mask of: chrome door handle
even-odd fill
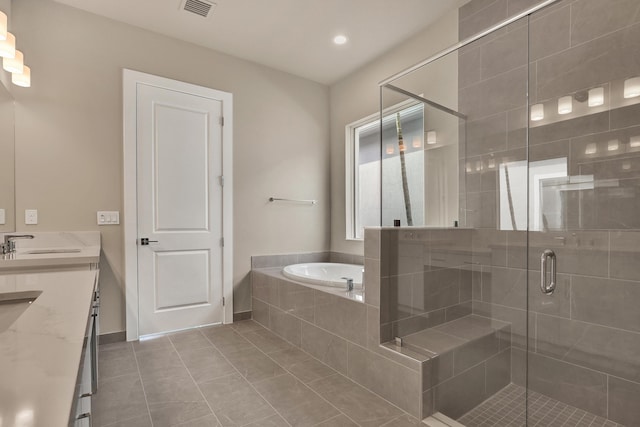
[[[556,287],[556,257],[555,252],[549,249],[543,251],[541,258],[541,274],[540,285],[542,293],[546,295],[552,295]],[[547,285],[547,261],[549,258],[551,266],[550,269],[550,281]]]

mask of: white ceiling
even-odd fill
[[[218,4],[207,19],[181,10],[181,0],[55,0],[61,3],[159,33],[262,64],[325,84],[331,84],[428,26],[449,10],[458,6],[466,0],[213,0]],[[332,40],[337,33],[343,33],[349,37],[349,42],[343,46],[333,45]]]

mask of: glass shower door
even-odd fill
[[[395,178],[393,189],[381,179],[381,224],[388,227],[398,218],[401,230],[387,229],[390,267],[381,280],[387,297],[381,300],[381,338],[424,355],[422,414],[446,416],[468,426],[638,426],[640,416],[640,203],[640,3],[621,0],[562,0],[397,77],[382,85],[381,112],[407,101],[424,103],[422,138],[400,139],[402,120],[390,127],[391,142],[381,140],[381,173]],[[459,9],[459,40],[470,37],[487,28],[476,8]],[[401,150],[406,154],[404,169],[409,183],[411,174],[409,154],[422,161],[420,194],[402,185],[404,178]],[[513,13],[512,4],[536,1],[492,2],[485,12]],[[434,194],[457,194],[459,199],[450,206],[427,192],[437,190]],[[457,152],[457,163],[443,150],[445,144]],[[409,206],[412,220],[415,229],[406,229]],[[457,180],[444,175],[457,170]]]
[[[422,415],[455,420],[467,426],[526,425],[526,358],[528,342],[527,280],[528,172],[527,143],[528,21],[524,18],[426,64],[415,71],[382,85],[381,111],[393,111],[396,106],[411,100],[423,103],[423,136],[414,150],[409,147],[414,141],[405,139],[402,119],[392,133],[393,141],[381,139],[382,176],[390,175],[402,183],[406,169],[407,182],[411,182],[412,170],[407,157],[404,168],[399,153],[419,154],[422,161],[422,194],[405,193],[401,185],[391,186],[383,178],[381,197],[383,226],[392,226],[397,219],[402,228],[384,230],[390,237],[381,244],[391,248],[386,255],[390,262],[382,277],[381,322],[381,339],[424,357]],[[473,27],[460,26],[460,40],[476,34],[480,22]],[[407,227],[410,208],[412,219],[421,211],[422,223],[413,221],[413,229]],[[416,210],[416,203],[423,204],[422,210]],[[383,132],[385,114],[381,116]]]
[[[623,2],[578,0],[573,2],[562,2],[531,16],[528,152],[529,196],[528,270],[529,346],[526,356],[521,350],[514,359],[515,363],[528,363],[528,426],[553,426],[638,425],[640,418],[640,214],[640,61],[638,46],[640,26],[625,18],[639,14],[638,2]],[[551,37],[555,43],[543,43]]]

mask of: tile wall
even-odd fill
[[[423,407],[433,412],[441,412],[452,418],[458,418],[488,398],[511,382],[511,323],[472,314],[473,294],[482,270],[474,264],[485,258],[490,258],[490,254],[473,251],[473,229],[382,228],[365,230],[365,272],[380,267],[380,309],[382,342],[387,342],[397,337],[402,338],[402,348],[428,355],[429,359],[423,362]],[[372,260],[366,246],[369,239],[382,241],[380,259]],[[391,348],[397,348],[391,344],[386,344]],[[369,291],[369,282],[365,282]]]

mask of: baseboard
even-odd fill
[[[252,318],[252,311],[245,311],[243,312],[234,313],[233,316],[233,321],[235,322],[237,321],[248,320]]]
[[[120,331],[122,332],[117,332],[105,334],[100,334],[99,341],[100,345],[126,341],[126,331]],[[233,313],[233,321],[235,322],[237,321],[248,320],[252,318],[252,311],[244,311],[244,312]]]
[[[120,331],[122,332],[117,332],[105,334],[101,334],[99,337],[99,341],[100,345],[126,341],[126,331]]]

